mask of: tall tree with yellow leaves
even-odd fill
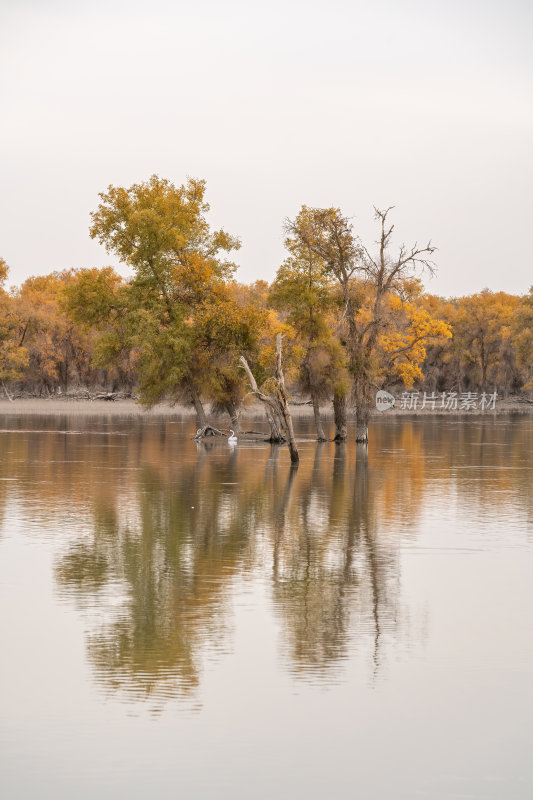
[[[4,286],[9,270],[8,266],[4,259],[0,258],[0,382],[7,397],[11,400],[6,384],[22,376],[24,368],[28,365],[28,350],[23,346],[24,332],[17,316],[13,299],[5,290]]]
[[[141,401],[151,405],[165,398],[175,399],[185,394],[195,407],[198,427],[203,430],[208,424],[201,397],[207,365],[202,348],[198,346],[199,320],[233,274],[236,266],[221,255],[239,248],[239,240],[221,231],[211,231],[206,217],[209,207],[205,199],[205,182],[191,179],[179,187],[154,175],[147,181],[127,188],[109,186],[92,217],[91,235],[133,269],[135,274],[128,293],[129,311],[136,315],[136,335],[138,344]]]
[[[522,388],[526,390],[533,391],[533,287],[531,287],[528,294],[522,298],[513,323],[511,329],[517,355],[517,361],[522,370]]]
[[[72,280],[72,271],[64,271],[42,276],[30,277],[23,284],[16,296],[19,317],[24,321],[24,343],[29,353],[29,366],[26,379],[34,391],[56,391],[67,392],[71,381],[77,384],[86,384],[91,378],[92,334],[78,326],[65,314],[63,304],[65,290]]]
[[[405,280],[412,277],[419,270],[433,271],[434,267],[431,257],[435,249],[430,242],[425,247],[401,245],[395,256],[390,253],[391,237],[395,227],[387,221],[391,208],[384,210],[375,209],[375,217],[379,224],[378,252],[373,256],[354,233],[351,221],[336,208],[320,209],[303,206],[298,216],[286,222],[286,231],[291,238],[323,261],[325,270],[338,284],[343,300],[342,327],[349,369],[351,374],[357,419],[356,441],[368,442],[368,424],[376,383],[376,375],[379,370],[378,355],[380,340],[390,324],[389,299],[393,294],[400,297]],[[417,334],[396,344],[404,355],[423,341]]]
[[[297,375],[300,390],[309,394],[312,402],[317,438],[320,442],[326,440],[320,413],[320,403],[331,398],[335,394],[346,395],[347,377],[344,354],[331,325],[331,312],[338,305],[333,278],[324,268],[324,262],[320,257],[292,237],[287,237],[285,244],[290,254],[280,267],[270,290],[269,299],[271,306],[284,314],[287,322],[295,331],[303,352]],[[344,438],[345,430],[337,428],[336,439]]]

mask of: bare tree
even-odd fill
[[[290,413],[282,366],[282,336],[278,332],[276,340],[276,367],[274,389],[273,395],[268,395],[260,391],[254,376],[244,356],[239,357],[252,387],[252,394],[265,404],[271,415],[283,432],[289,448],[291,461],[294,465],[299,462],[299,455],[295,439],[291,415]]]

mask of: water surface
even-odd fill
[[[298,470],[291,469],[286,450],[260,442],[195,444],[189,418],[0,416],[0,689],[0,789],[5,798],[265,798],[532,798],[533,600],[533,419],[527,417],[460,420],[451,418],[393,419],[374,423],[369,448],[314,443],[308,420],[297,421],[302,459]]]

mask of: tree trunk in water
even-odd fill
[[[321,442],[326,441],[326,437],[323,429],[322,422],[320,414],[320,408],[318,399],[315,393],[312,392],[311,396],[313,407],[314,418],[317,435],[317,440]]]
[[[271,443],[281,444],[285,442],[285,438],[282,433],[279,421],[276,415],[269,406],[265,406],[265,411],[270,430],[270,436],[268,440]]]
[[[369,411],[367,404],[363,404],[357,408],[356,421],[356,443],[368,444],[368,433]]]
[[[201,399],[192,380],[189,380],[189,390],[192,402],[196,412],[196,426],[198,430],[200,430],[206,427],[208,423],[204,408]]]
[[[299,464],[299,454],[296,443],[294,437],[293,433],[289,438],[288,443],[288,448],[289,448],[291,464]],[[291,424],[292,427],[292,421]]]
[[[285,388],[284,377],[282,366],[282,355],[281,346],[282,338],[279,332],[276,338],[276,376],[278,400],[284,431],[287,438],[287,443],[289,448],[291,463],[295,464],[299,463],[299,455],[295,439],[291,415],[288,404],[288,400]]]
[[[272,395],[266,395],[258,389],[257,383],[244,356],[240,356],[240,361],[244,368],[251,384],[253,393],[259,400],[264,403],[272,434],[270,441],[283,441],[282,432],[288,445],[292,464],[298,464],[299,456],[296,444],[290,411],[288,405],[288,400],[286,392],[282,367],[281,344],[281,334],[278,333],[276,351],[276,375],[275,388]]]
[[[333,404],[335,427],[335,433],[334,442],[346,442],[347,433],[346,396],[334,392]]]
[[[229,402],[226,405],[226,410],[230,418],[231,429],[234,430],[235,433],[239,431],[239,414],[236,406],[233,403]]]

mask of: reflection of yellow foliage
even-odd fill
[[[87,652],[97,680],[112,691],[124,691],[164,702],[169,696],[188,695],[199,685],[204,653],[226,636],[235,588],[255,574],[270,591],[290,668],[299,676],[326,674],[347,656],[351,635],[374,637],[376,622],[382,632],[402,630],[398,552],[399,541],[416,537],[419,516],[452,495],[461,508],[475,506],[487,513],[531,515],[533,508],[526,463],[533,448],[531,425],[504,421],[496,426],[490,421],[443,426],[433,421],[386,420],[374,426],[367,458],[358,451],[353,440],[340,448],[330,444],[311,448],[295,473],[282,449],[258,446],[231,451],[221,446],[198,451],[191,439],[191,422],[185,418],[182,435],[176,421],[152,416],[148,425],[133,417],[51,419],[44,434],[42,419],[28,420],[35,433],[5,432],[1,475],[16,480],[0,482],[0,511],[3,494],[11,492],[23,519],[35,519],[36,507],[42,524],[61,533],[54,578],[63,597],[87,604]],[[119,592],[124,604],[110,608],[105,601]],[[459,467],[469,463],[468,477]]]

